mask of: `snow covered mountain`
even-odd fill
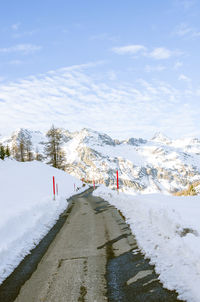
[[[123,141],[115,140],[105,134],[88,129],[83,129],[78,132],[70,132],[61,128],[63,139],[63,148],[65,152],[65,171],[81,179],[83,178],[89,182],[101,183],[112,188],[116,188],[116,170],[119,170],[119,182],[120,188],[124,191],[145,193],[162,192],[169,192],[171,193],[185,189],[192,183],[200,180],[200,140],[195,138],[172,140],[158,132],[151,140],[145,140],[141,138],[132,138]],[[35,154],[38,152],[44,156],[44,143],[46,139],[45,135],[38,131],[30,131],[26,129],[19,129],[9,138],[4,138],[0,141],[7,144],[11,147],[23,133],[29,137],[32,143],[32,149]]]

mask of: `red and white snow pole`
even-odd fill
[[[53,198],[55,201],[55,177],[53,175]]]
[[[116,171],[117,181],[117,190],[119,190],[119,181],[118,170]]]

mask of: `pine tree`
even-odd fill
[[[5,156],[8,157],[10,157],[10,150],[8,146],[8,144],[5,151]]]
[[[64,169],[64,156],[65,158],[64,152],[61,147],[62,143],[63,143],[62,138],[63,140],[62,134],[59,128],[56,128],[52,125],[51,129],[46,134],[48,141],[49,142],[45,143],[45,152],[46,156],[49,160],[48,163],[54,167],[57,168]]]
[[[5,150],[2,144],[0,147],[0,159],[4,160],[5,156]]]

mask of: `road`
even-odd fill
[[[177,296],[175,292],[171,292],[163,288],[156,275],[154,269],[138,250],[137,243],[128,226],[125,222],[122,214],[105,201],[87,192],[75,197],[73,201],[73,206],[64,224],[48,248],[32,275],[24,284],[21,288],[15,302],[103,302],[107,301],[114,302],[130,302],[135,301],[142,302],[177,301]]]

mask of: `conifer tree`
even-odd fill
[[[5,156],[5,150],[2,144],[0,147],[0,159],[4,160]]]
[[[8,144],[5,151],[5,156],[8,157],[10,157],[10,150],[8,146]]]

